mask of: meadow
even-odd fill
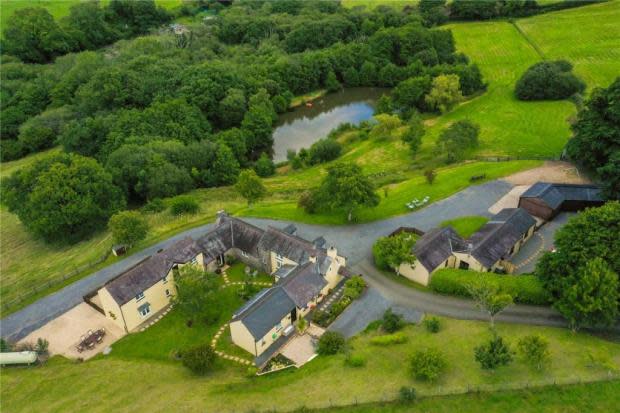
[[[315,408],[394,399],[400,386],[414,386],[421,396],[465,391],[468,386],[492,390],[521,388],[527,384],[600,380],[608,377],[608,372],[620,368],[620,344],[608,342],[584,333],[575,334],[565,329],[499,324],[498,332],[514,347],[519,338],[529,334],[540,334],[550,342],[551,360],[549,367],[541,372],[534,371],[518,357],[509,365],[492,372],[482,371],[474,358],[472,349],[492,336],[487,322],[441,319],[443,329],[437,334],[428,333],[422,325],[405,327],[406,343],[389,346],[372,346],[369,341],[380,331],[368,331],[350,341],[352,354],[362,356],[367,361],[363,367],[350,367],[344,364],[345,355],[320,356],[299,369],[291,369],[264,377],[248,376],[245,367],[219,359],[217,370],[205,377],[192,376],[174,357],[177,351],[200,342],[208,342],[216,327],[186,326],[183,318],[175,314],[175,310],[164,319],[144,332],[130,335],[113,345],[110,356],[99,356],[87,362],[78,363],[55,357],[46,365],[30,369],[4,369],[0,378],[3,409],[13,412],[38,411],[44,412],[65,411],[108,411],[129,412],[146,405],[155,411],[237,411],[276,409],[289,410],[302,407]],[[435,384],[414,380],[409,369],[409,359],[416,350],[429,347],[437,348],[444,354],[448,368]],[[603,407],[613,401],[611,397],[601,401]],[[235,298],[231,295],[230,305],[234,304]]]

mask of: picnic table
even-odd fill
[[[96,345],[102,341],[106,333],[104,328],[101,328],[94,331],[93,330],[89,330],[86,335],[82,335],[79,342],[76,347],[78,352],[82,353],[81,352],[88,349],[93,349]]]

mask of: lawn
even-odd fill
[[[344,367],[344,355],[317,358],[300,368],[262,377],[246,377],[244,368],[231,362],[222,361],[216,371],[204,378],[194,377],[171,356],[177,349],[210,339],[216,326],[189,332],[182,317],[174,318],[175,309],[168,317],[144,332],[127,337],[115,345],[110,356],[100,356],[83,364],[55,359],[46,366],[30,369],[4,369],[0,379],[3,410],[14,412],[92,411],[97,412],[110,411],[129,412],[148,404],[158,411],[237,411],[294,408],[305,406],[312,408],[346,404],[368,402],[394,398],[401,385],[414,386],[421,395],[462,391],[467,385],[495,388],[556,381],[589,380],[607,377],[607,369],[597,365],[590,368],[588,354],[620,368],[620,345],[602,340],[583,333],[575,334],[563,329],[502,324],[498,324],[498,332],[514,346],[519,337],[529,334],[541,334],[549,340],[552,354],[551,366],[542,373],[533,372],[520,360],[493,373],[482,371],[473,358],[473,347],[491,337],[487,322],[442,319],[443,329],[437,334],[430,334],[421,326],[407,326],[404,331],[408,338],[408,343],[384,347],[371,346],[368,341],[379,332],[372,331],[353,339],[350,343],[353,353],[364,356],[368,362],[363,368]],[[416,349],[437,346],[444,354],[448,363],[447,371],[435,385],[412,380],[407,361]]]
[[[561,412],[565,413],[596,412],[610,412],[617,411],[620,401],[620,381],[607,382],[565,386],[556,386],[527,390],[472,394],[443,397],[434,397],[421,399],[411,405],[405,405],[394,403],[330,409],[325,411],[337,413],[464,413],[476,412],[497,413],[530,413]]]
[[[28,7],[42,7],[48,10],[51,15],[57,20],[69,14],[70,8],[75,4],[80,2],[80,0],[0,0],[1,13],[0,28],[3,28],[6,23],[16,10]],[[168,9],[180,6],[183,0],[155,0],[156,4]],[[99,2],[103,6],[108,2],[104,0]]]
[[[465,239],[470,237],[474,233],[479,230],[482,226],[488,222],[488,218],[479,216],[467,216],[449,220],[447,220],[441,223],[440,227],[445,227],[450,226],[456,231],[458,235]]]
[[[245,268],[248,267],[245,263],[239,262],[232,265],[228,268],[226,272],[228,276],[228,280],[231,282],[242,282],[246,281],[263,282],[268,282],[270,283],[274,281],[273,277],[259,270],[256,276],[247,275],[245,272]],[[252,272],[256,269],[252,268]]]

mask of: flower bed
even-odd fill
[[[295,363],[283,355],[279,354],[269,360],[265,366],[257,372],[257,375],[262,375],[282,370],[291,367],[295,366]]]

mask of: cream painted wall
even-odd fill
[[[423,285],[427,286],[430,280],[430,274],[428,270],[417,260],[413,264],[405,263],[401,263],[399,267],[399,273],[406,278]]]
[[[277,264],[276,257],[276,253],[274,252],[270,252],[270,260],[271,264],[270,268],[272,269],[272,273],[276,271],[278,269]],[[282,265],[291,265],[296,266],[299,264],[283,256],[282,257]]]
[[[286,328],[287,327],[292,324],[290,314],[289,314],[280,321],[281,327],[279,330],[275,325],[262,339],[257,340],[256,344],[257,352],[257,357],[270,347],[270,345],[278,339]],[[273,336],[275,333],[275,339]]]
[[[125,331],[125,324],[121,312],[120,308],[107,289],[104,287],[98,291],[98,295],[103,309],[106,317],[111,320],[121,328]]]
[[[233,343],[247,351],[256,356],[256,352],[255,343],[254,339],[252,335],[242,322],[243,321],[238,320],[230,323],[229,327],[230,327],[231,336]]]

